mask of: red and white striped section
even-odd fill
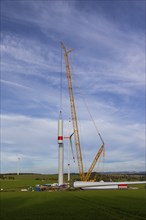
[[[58,122],[58,142],[59,144],[63,143],[63,123],[62,119],[59,119]]]

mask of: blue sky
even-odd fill
[[[59,115],[60,97],[61,48],[60,44],[62,40],[68,49],[75,48],[69,56],[77,108],[84,167],[85,171],[88,169],[101,144],[94,126],[82,99],[83,95],[105,143],[105,158],[100,160],[94,171],[136,171],[145,170],[145,47],[145,22],[146,8],[145,1],[132,0],[83,1],[57,1],[39,0],[35,1],[1,0],[1,7],[1,172],[16,172],[18,157],[20,158],[20,172],[57,173],[58,167],[57,122]],[[62,55],[63,109],[64,133],[66,137],[72,130],[69,120],[70,116],[70,109],[64,59]],[[67,158],[68,144],[65,139],[65,172],[67,172]],[[71,172],[78,172],[77,164],[71,161]]]

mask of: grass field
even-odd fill
[[[58,182],[58,176],[56,175],[47,175],[35,174],[33,175],[6,175],[7,178],[5,179],[1,179],[1,188],[3,188],[9,190],[20,190],[22,188],[28,188],[30,186],[34,186],[38,184],[53,183]],[[65,182],[67,179],[67,175],[65,175]],[[14,181],[13,179],[9,179],[9,177],[14,177]],[[75,175],[74,175],[75,177],[77,176]]]
[[[141,188],[136,190],[126,189],[128,190],[104,190],[82,191],[57,191],[51,192],[47,191],[43,192],[21,192],[17,190],[21,186],[26,187],[30,183],[40,183],[40,181],[34,179],[34,177],[22,178],[24,177],[20,177],[15,180],[2,180],[2,185],[7,189],[12,189],[17,188],[16,192],[1,192],[0,195],[1,197],[0,216],[2,220],[8,220],[6,219],[17,220],[43,220],[49,219],[52,220],[67,220],[71,219],[82,220],[90,219],[105,220],[144,220],[146,216],[146,190],[141,185]]]
[[[145,201],[144,189],[138,190],[125,190],[87,191],[77,191],[69,192],[71,191],[45,192],[1,192],[1,220],[11,219],[18,220],[16,219],[28,220],[55,219],[59,220],[80,219],[96,219],[117,220],[121,219],[126,220],[140,220],[145,219],[146,212]]]

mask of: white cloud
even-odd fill
[[[2,56],[1,66],[2,74],[2,94],[7,99],[2,98],[2,105],[6,108],[2,111],[6,114],[2,116],[2,152],[4,156],[3,163],[7,163],[6,168],[10,167],[9,162],[14,162],[16,156],[13,154],[21,152],[25,162],[31,163],[30,168],[22,161],[23,167],[27,170],[46,172],[50,166],[49,172],[56,172],[57,154],[57,144],[56,140],[57,134],[57,120],[59,108],[60,76],[61,66],[60,48],[59,41],[64,40],[66,47],[70,46],[75,48],[70,60],[72,75],[74,81],[74,74],[78,78],[79,86],[87,96],[87,102],[97,123],[103,134],[106,144],[107,157],[106,161],[106,169],[112,170],[115,169],[137,170],[144,169],[144,160],[143,156],[145,139],[144,138],[143,112],[144,100],[138,101],[143,95],[145,84],[145,53],[144,49],[145,41],[144,33],[131,29],[126,32],[122,28],[102,14],[88,13],[84,10],[80,11],[75,5],[74,2],[70,3],[66,1],[53,2],[31,1],[27,4],[23,1],[17,3],[20,10],[18,12],[12,3],[8,4],[10,8],[5,13],[4,18],[22,27],[36,27],[34,31],[37,37],[17,32],[17,27],[15,33],[9,29],[2,32],[1,50]],[[85,162],[88,168],[101,142],[96,137],[96,133],[85,110],[85,106],[82,104],[77,106],[78,114],[81,127],[81,132],[83,147],[83,152],[88,161]],[[65,73],[65,64],[63,64],[63,115],[66,120],[70,117],[69,98],[67,90],[67,85]],[[39,158],[43,161],[40,166],[36,162]],[[72,169],[77,170],[76,164]],[[65,132],[67,135],[68,131],[66,126]],[[135,102],[137,102],[137,107],[135,110]],[[80,92],[74,89],[75,93],[79,93]],[[78,102],[81,103],[81,96]],[[43,37],[39,37],[40,32]]]
[[[10,81],[4,80],[0,80],[1,82],[2,83],[10,85],[10,86],[19,87],[23,89],[31,90],[31,88],[18,83],[17,83]]]
[[[88,21],[86,14],[82,14],[75,8],[65,3],[60,2],[65,6],[63,7],[63,17],[68,16],[66,20],[67,24],[61,25],[59,26],[67,28],[66,34],[69,34],[70,25],[67,25],[70,20],[74,29],[72,32],[77,35],[74,39],[73,46],[77,47],[74,53],[75,61],[73,64],[76,73],[83,77],[82,79],[81,86],[85,86],[90,85],[90,91],[105,91],[122,94],[132,94],[135,90],[133,87],[139,88],[144,86],[145,59],[144,44],[144,35],[140,33],[126,33],[121,30],[115,25],[100,15],[88,15]],[[60,71],[60,51],[59,39],[55,45],[59,48],[54,50],[54,48],[48,44],[48,48],[44,43],[31,39],[21,38],[16,35],[8,35],[8,33],[4,33],[4,37],[2,43],[2,56],[4,53],[4,61],[2,61],[2,67],[6,71],[14,71],[19,74],[22,73],[30,75],[38,75],[44,78],[43,79],[47,78],[47,72],[49,75],[49,81],[52,83],[56,81],[56,76],[49,74],[53,71]],[[49,4],[53,10],[48,13],[48,9],[43,7],[45,6],[39,2],[36,6],[32,4],[29,5],[33,10],[34,15],[39,9],[40,12],[38,18],[34,18],[39,24],[40,29],[47,29],[48,27],[52,30],[57,25],[45,21],[50,21],[49,17],[53,17],[53,23],[58,23],[56,16],[62,19],[58,14],[59,6],[56,14],[56,9],[53,4]],[[116,86],[109,81],[112,79],[119,81],[120,86]],[[22,18],[31,21],[30,14]],[[60,28],[59,31],[61,35],[64,30]],[[78,45],[75,39],[77,39],[82,45]],[[60,13],[62,13],[62,9],[60,9]],[[94,79],[91,83],[91,78]],[[38,5],[42,5],[39,8]],[[67,10],[64,10],[67,6]],[[55,43],[55,40],[51,41]],[[69,9],[70,13],[67,12]],[[12,63],[12,58],[13,60],[13,66]],[[100,86],[95,86],[100,84]],[[41,7],[42,11],[40,11]]]
[[[2,39],[1,46],[2,57],[4,61],[11,65],[17,61],[17,64],[16,66],[14,66],[17,71],[17,65],[18,65],[19,68],[21,65],[21,71],[25,72],[26,75],[28,73],[23,70],[27,62],[27,65],[35,66],[37,70],[38,66],[41,69],[48,69],[52,70],[55,69],[56,71],[56,64],[55,66],[56,60],[58,64],[58,56],[55,56],[53,52],[55,51],[49,51],[49,46],[48,48],[43,44],[36,42],[38,41],[22,38],[21,39],[16,35],[11,35],[7,33],[3,33],[2,35]],[[34,75],[36,73],[30,72]],[[19,73],[20,75],[20,71],[19,69]],[[54,65],[51,64],[55,63],[54,64]]]
[[[44,172],[48,169],[52,170],[57,173],[58,154],[57,137],[57,121],[39,118],[33,118],[20,115],[2,115],[2,147],[1,149],[3,157],[2,158],[2,164],[7,162],[7,164],[12,163],[16,164],[17,154],[21,155],[22,160],[25,172],[31,169],[33,173],[33,171],[38,169],[37,173],[42,171],[44,167]],[[107,123],[103,118],[100,122],[98,120],[99,126],[102,126],[102,132],[104,137],[106,153],[105,164],[108,162],[109,170],[113,168],[116,163],[118,163],[118,169],[122,168],[122,163],[127,165],[123,165],[123,169],[131,169],[131,164],[134,171],[139,169],[144,170],[144,140],[144,126],[139,124],[130,124],[119,126],[119,122],[111,122]],[[90,121],[84,121],[81,126],[82,128],[81,142],[81,146],[83,153],[83,162],[86,170],[90,165],[101,144],[97,137],[97,135]],[[67,143],[65,140],[65,170],[67,170]],[[65,125],[64,135],[67,136],[68,134],[67,121],[65,121]],[[77,163],[72,165],[72,170],[77,172]],[[25,160],[28,164],[33,162],[33,165],[30,169],[25,163]],[[38,166],[38,163],[42,164],[42,168]],[[140,162],[141,168],[138,162]]]

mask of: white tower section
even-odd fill
[[[19,175],[20,171],[20,157],[16,158],[18,159],[17,164],[17,175]]]
[[[59,147],[58,151],[59,149],[58,154],[58,184],[61,185],[63,184],[63,180],[64,166],[64,154],[63,139],[63,121],[64,120],[60,119],[58,121],[58,143]]]

